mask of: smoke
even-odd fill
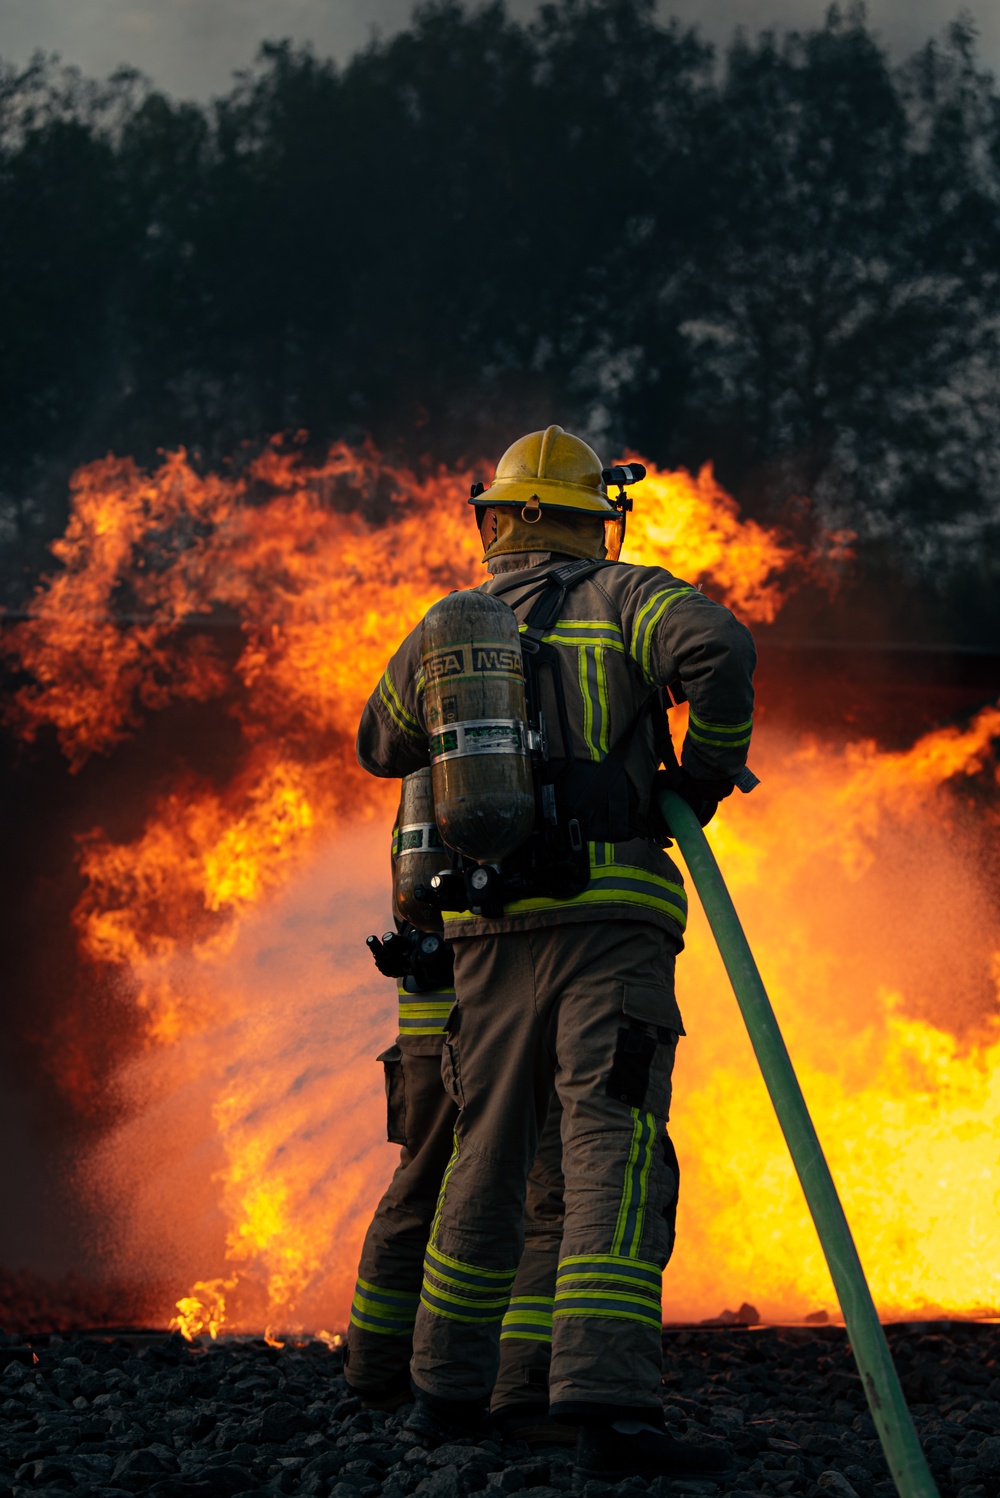
[[[158,1308],[161,1316],[198,1280],[217,1275],[240,1279],[230,1307],[278,1306],[289,1323],[316,1327],[343,1310],[353,1284],[362,1235],[375,1199],[395,1165],[395,1151],[384,1145],[384,1107],[375,1055],[396,1033],[394,985],[374,971],[363,937],[389,926],[388,832],[352,829],[320,845],[286,888],[247,914],[229,951],[205,959],[182,949],[159,975],[200,1014],[200,1025],[164,1052],[153,1050],[126,1066],[117,1084],[131,1104],[131,1117],[89,1154],[80,1167],[78,1186],[109,1230],[98,1246],[110,1279],[173,1292]]]

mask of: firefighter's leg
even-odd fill
[[[575,927],[550,930],[544,956],[539,942],[534,945],[538,988],[559,983],[556,1083],[563,1107],[563,1159],[566,1211],[554,1306],[550,1410],[557,1419],[615,1419],[645,1411],[661,1417],[661,1275],[672,1250],[678,1180],[675,1157],[666,1132],[675,1049],[681,1024],[673,989],[676,942],[652,924],[614,922],[590,930],[583,951]]]
[[[437,1025],[438,1035],[413,1036],[403,1033],[384,1056],[388,1102],[387,1138],[401,1145],[400,1162],[374,1214],[364,1241],[350,1320],[345,1372],[350,1387],[368,1401],[392,1403],[409,1394],[409,1370],[413,1325],[417,1309],[426,1242],[443,1173],[450,1156],[457,1109],[445,1091],[441,1081],[442,1016],[435,1014],[427,1023]],[[423,1007],[436,1001],[438,1008],[449,1009],[452,997],[421,996]]]
[[[545,1044],[545,1022],[538,1013],[528,935],[514,932],[499,937],[465,938],[454,942],[457,1005],[449,1020],[444,1066],[446,1082],[460,1108],[452,1155],[446,1170],[429,1242],[414,1336],[413,1379],[417,1388],[435,1399],[470,1405],[488,1398],[498,1372],[501,1323],[507,1311],[523,1243],[526,1180],[549,1103],[553,1062]]]
[[[492,1413],[500,1418],[544,1414],[548,1407],[548,1388],[554,1290],[563,1226],[563,1192],[561,1126],[561,1106],[554,1091],[527,1184],[524,1248],[513,1286],[510,1304],[500,1330],[500,1365],[491,1403]]]

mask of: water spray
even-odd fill
[[[769,999],[718,864],[693,811],[675,791],[666,790],[660,797],[659,806],[685,859],[731,981],[766,1086],[795,1166],[831,1275],[871,1413],[893,1479],[901,1498],[938,1498],[938,1492],[918,1438],[847,1221]]]

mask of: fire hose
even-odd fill
[[[694,812],[676,792],[668,790],[661,794],[659,806],[687,864],[733,987],[766,1086],[794,1164],[832,1278],[870,1411],[893,1479],[901,1498],[937,1498],[937,1490],[917,1435],[842,1206],[769,999],[722,874]]]

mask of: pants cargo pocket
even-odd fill
[[[454,1004],[444,1024],[444,1042],[441,1060],[441,1075],[444,1088],[448,1096],[458,1108],[464,1107],[464,1097],[462,1089],[459,1054],[458,1035],[460,1016],[459,1006]]]
[[[606,1086],[607,1095],[631,1108],[646,1109],[665,1121],[668,1117],[671,1094],[671,1080],[678,1034],[683,1032],[679,1012],[672,992],[656,987],[622,984],[622,1017],[624,1022],[618,1030],[614,1054]]]
[[[406,1146],[406,1106],[402,1051],[398,1044],[394,1044],[377,1057],[384,1067],[387,1108],[387,1138],[388,1142]]]

